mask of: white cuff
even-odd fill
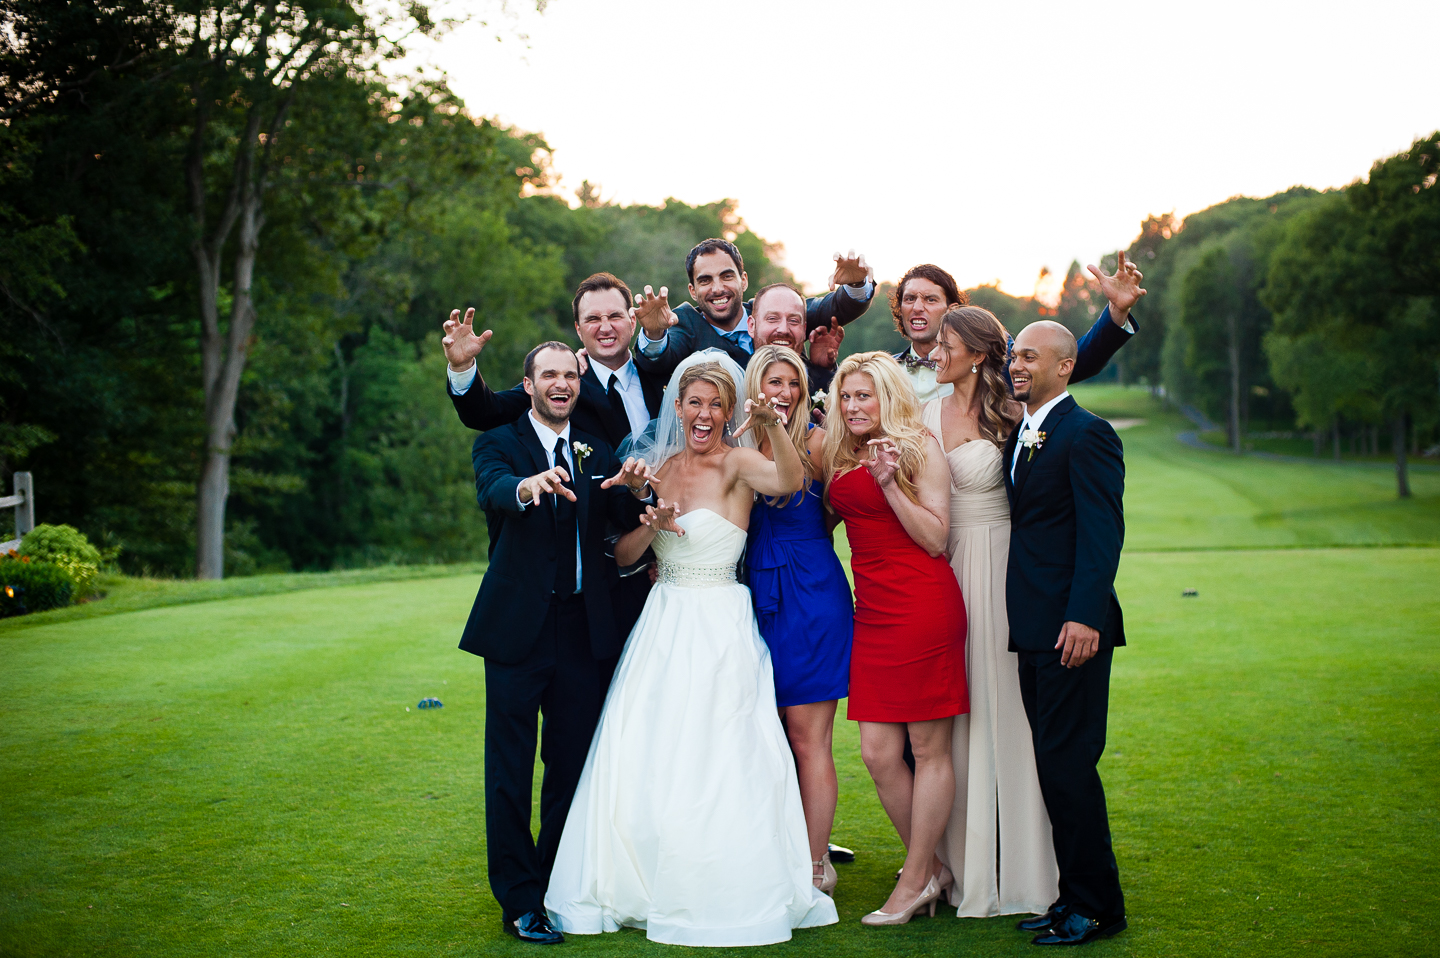
[[[1128,315],[1125,323],[1122,327],[1122,330],[1128,334],[1134,335],[1136,331]]]
[[[478,364],[472,361],[471,365],[466,371],[456,372],[446,365],[447,375],[451,390],[454,395],[464,395],[471,387],[477,377],[478,369]]]
[[[668,342],[668,330],[663,332],[661,338],[657,341],[653,341],[648,337],[648,333],[642,328],[637,341],[638,349],[649,358],[656,358],[663,352]]]
[[[867,279],[863,287],[859,289],[857,289],[847,284],[841,284],[839,288],[845,292],[848,296],[859,301],[867,301],[873,297],[874,284],[872,280]]]

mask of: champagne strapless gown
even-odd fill
[[[808,839],[793,758],[778,716],[770,654],[757,629],[749,590],[735,581],[735,568],[746,541],[746,532],[711,510],[697,509],[678,518],[684,537],[662,532],[653,543],[661,572],[622,654],[563,831],[544,904],[566,934],[594,934],[627,926],[645,929],[650,940],[689,946],[761,945],[789,940],[793,928],[836,923],[836,905],[812,884]]]
[[[956,717],[952,741],[956,788],[952,814],[940,852],[957,876],[951,894],[959,918],[1045,912],[1058,896],[1058,876],[1050,822],[1039,787],[1030,728],[1020,695],[1017,655],[1009,650],[1005,581],[1010,539],[1010,516],[1000,451],[992,442],[977,440],[963,443],[947,453],[952,477],[950,530],[947,550],[969,614],[965,648],[971,712]],[[925,405],[922,420],[937,438],[941,438],[941,399]]]

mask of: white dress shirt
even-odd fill
[[[570,442],[570,425],[568,421],[559,434],[536,418],[532,409],[525,417],[533,428],[541,446],[545,450],[547,469],[557,466],[554,447],[557,439],[564,440],[566,449],[573,452]],[[580,531],[577,526],[577,533],[575,545],[576,557],[576,593],[581,592],[583,587],[582,564],[580,542]],[[573,456],[567,454],[566,461],[559,463],[571,477],[572,485],[578,486],[582,479],[573,467]],[[520,500],[518,487],[516,497],[522,511],[533,503],[526,503]]]
[[[645,356],[652,358],[658,357],[664,350],[668,340],[668,330],[662,332],[660,340],[651,340],[642,326],[636,345]],[[749,312],[742,310],[743,314],[741,320],[730,334],[716,330],[722,337],[730,338],[749,352],[753,353],[753,342],[749,342],[747,323]],[[871,298],[874,286],[873,282],[867,279],[862,287],[856,288],[844,283],[837,288],[851,298],[864,301]],[[744,331],[737,338],[736,331]]]
[[[937,383],[937,370],[925,367],[906,367],[905,372],[911,381],[921,406],[934,399],[946,397],[953,393],[953,384],[947,383],[941,384]],[[919,356],[912,345],[908,352],[919,359],[927,358]],[[934,357],[933,349],[930,358]]]
[[[464,395],[472,386],[477,376],[478,368],[478,363],[472,361],[471,365],[467,370],[457,373],[447,365],[447,376],[453,395]]]
[[[632,359],[627,359],[626,364],[617,370],[612,370],[594,361],[591,366],[602,386],[607,392],[613,379],[621,396],[630,425],[631,434],[637,436],[644,431],[650,420],[639,375]]]
[[[1025,430],[1032,427],[1037,429],[1043,424],[1051,410],[1064,399],[1069,396],[1068,391],[1062,391],[1062,393],[1048,401],[1032,414],[1027,410],[1018,428],[1020,436],[1023,436]],[[1011,478],[1013,484],[1016,470],[1021,453],[1024,448],[1017,439],[1016,447],[1012,460]]]

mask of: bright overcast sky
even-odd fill
[[[750,0],[698,4],[664,0],[552,0],[543,16],[522,0],[512,0],[503,43],[476,25],[451,33],[431,55],[473,111],[546,136],[567,196],[587,178],[615,202],[657,203],[670,196],[695,204],[732,196],[753,231],[786,245],[786,265],[811,289],[824,283],[834,250],[853,247],[867,254],[881,279],[892,279],[916,262],[935,261],[968,286],[998,279],[1013,294],[1029,294],[1042,264],[1057,270],[1129,244],[1147,213],[1191,213],[1237,194],[1263,196],[1296,184],[1339,187],[1440,125],[1440,99],[1434,83],[1440,2],[983,3]]]

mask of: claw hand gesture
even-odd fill
[[[892,484],[899,467],[900,452],[893,440],[887,437],[870,439],[867,444],[871,447],[872,456],[864,464],[876,482],[882,489]]]
[[[1129,311],[1148,292],[1139,285],[1144,276],[1133,262],[1128,261],[1125,251],[1119,251],[1116,272],[1112,275],[1107,275],[1093,264],[1086,268],[1096,279],[1102,292],[1109,302],[1112,320],[1118,325],[1122,326],[1127,322]]]
[[[442,345],[451,370],[458,373],[469,369],[492,336],[494,331],[486,330],[478,336],[474,332],[473,320],[475,311],[473,307],[465,311],[463,323],[460,319],[460,310],[452,310],[450,317],[442,326],[444,333]]]
[[[668,503],[663,499],[659,499],[656,505],[646,507],[645,514],[640,517],[641,523],[657,532],[665,531],[681,536],[685,536],[685,530],[676,523],[676,519],[680,513],[680,506],[678,502]]]
[[[735,434],[736,440],[753,426],[758,432],[782,423],[781,415],[776,407],[778,399],[767,399],[761,396],[753,400],[747,399],[744,407],[747,417]]]
[[[833,320],[829,326],[822,326],[812,331],[809,337],[809,357],[812,364],[827,369],[835,368],[838,358],[838,352],[845,335],[844,328]]]
[[[643,458],[637,459],[630,457],[625,460],[620,470],[616,475],[605,480],[601,484],[601,489],[608,489],[618,484],[625,484],[637,497],[647,485],[655,482],[653,471]]]
[[[632,311],[633,318],[645,331],[650,340],[657,341],[669,327],[678,323],[678,318],[668,303],[668,288],[662,286],[657,296],[650,285],[646,285],[642,294],[636,294],[634,298],[635,305]]]
[[[518,495],[521,502],[528,504],[534,502],[543,494],[554,494],[561,495],[573,502],[578,501],[575,493],[563,484],[571,479],[566,469],[560,465],[523,480],[518,487]]]
[[[862,283],[868,281],[873,282],[873,268],[868,265],[863,254],[858,255],[852,248],[846,255],[836,252],[833,256],[836,266],[829,279],[829,287],[832,291],[842,284]]]

